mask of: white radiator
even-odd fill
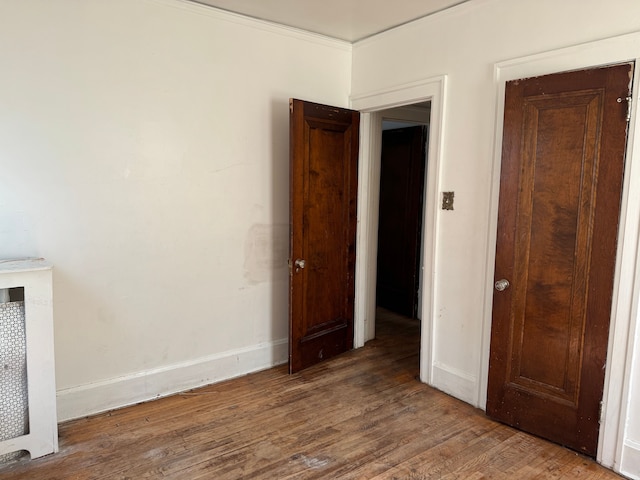
[[[0,260],[0,464],[12,460],[27,450],[32,459],[56,452],[58,447],[53,346],[52,281],[52,270],[50,265],[42,259],[26,259],[22,260]]]

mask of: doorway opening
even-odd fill
[[[433,374],[433,347],[432,343],[435,313],[435,292],[436,260],[438,248],[437,236],[439,219],[437,205],[440,197],[444,111],[444,101],[447,83],[446,74],[379,91],[351,97],[351,108],[361,112],[361,134],[358,182],[358,235],[356,245],[357,250],[355,280],[354,345],[357,349],[375,337],[377,239],[380,166],[380,149],[383,113],[399,107],[411,106],[425,102],[430,103],[428,160],[424,194],[422,240],[422,272],[419,310],[421,314],[420,337],[420,380],[431,385]]]
[[[419,365],[422,269],[422,234],[424,210],[424,193],[431,103],[427,101],[416,104],[380,111],[382,117],[378,219],[376,273],[376,302],[375,331],[387,335],[401,337],[399,344],[411,345],[416,357],[416,369]]]

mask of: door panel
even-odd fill
[[[626,137],[626,117],[632,64],[566,73],[507,82],[506,93],[495,280],[506,279],[512,284],[505,290],[494,293],[487,413],[498,420],[565,445],[592,456],[596,453],[614,273]]]
[[[354,282],[357,188],[357,169],[359,130],[359,112],[295,100],[290,101],[290,154],[291,190],[290,219],[291,224],[290,267],[290,369],[292,373],[353,348]]]
[[[423,193],[426,149],[426,127],[418,126],[382,131],[382,145],[380,191],[376,297],[377,305],[409,317],[415,317],[417,312],[417,297],[419,282],[419,267],[421,239]]]

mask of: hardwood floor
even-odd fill
[[[419,324],[382,312],[377,339],[358,349],[291,376],[283,366],[178,395],[60,425],[60,453],[32,461],[26,459],[0,468],[0,479],[59,480],[107,479],[424,479],[622,479],[584,456],[489,420],[483,412],[418,382]]]

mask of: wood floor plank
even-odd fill
[[[622,478],[588,459],[563,448],[492,421],[483,412],[417,381],[419,362],[419,323],[381,310],[377,332],[378,338],[363,347],[291,376],[283,366],[165,398],[60,425],[60,452],[48,457],[0,466],[0,480],[98,480],[161,479],[165,480],[312,479],[376,480],[391,479],[563,479],[610,480]]]

